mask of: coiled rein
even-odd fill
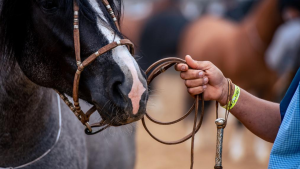
[[[204,101],[203,94],[202,94],[195,96],[195,100],[193,104],[187,113],[180,118],[176,120],[169,122],[162,122],[157,120],[152,117],[146,112],[145,116],[151,121],[157,124],[162,125],[171,125],[179,122],[186,118],[189,115],[194,111],[195,115],[194,116],[194,120],[193,129],[191,133],[184,137],[178,140],[172,141],[164,141],[158,138],[151,133],[147,126],[145,122],[145,118],[143,116],[142,120],[141,118],[143,126],[150,136],[157,141],[163,144],[168,145],[173,145],[180,144],[186,141],[191,138],[192,138],[191,143],[191,163],[190,168],[192,169],[193,168],[194,160],[194,143],[195,135],[199,130],[201,127],[203,119],[204,113]],[[172,57],[168,57],[170,58],[165,58],[158,61],[153,64],[146,70],[146,74],[148,75],[147,82],[149,86],[153,80],[159,75],[166,71],[167,70],[171,67],[177,64],[182,63],[186,64],[185,60],[178,58]],[[200,119],[197,125],[197,121],[199,106],[199,97],[201,97],[201,105],[202,103],[201,110]]]

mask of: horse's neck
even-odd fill
[[[0,166],[12,165],[13,166],[23,164],[32,160],[43,154],[54,143],[58,128],[58,111],[56,107],[57,103],[57,100],[54,94],[51,90],[40,87],[32,82],[23,74],[18,65],[12,68],[7,70],[2,69],[0,72],[0,116]]]
[[[283,21],[280,12],[278,2],[278,0],[263,0],[258,6],[244,21],[242,25],[246,28],[249,35],[247,36],[252,36],[252,38],[258,37],[257,38],[257,42],[262,44],[257,44],[264,46],[262,47],[263,53],[267,48],[270,43],[271,43],[272,39],[273,36],[278,27],[282,24]]]

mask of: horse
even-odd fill
[[[180,2],[174,4],[168,8],[159,12],[148,19],[143,28],[140,35],[140,39],[138,41],[139,46],[139,50],[141,58],[138,61],[142,69],[145,70],[153,63],[163,57],[170,56],[174,56],[178,53],[180,37],[182,30],[191,22],[182,14],[180,7]]]
[[[148,53],[146,52],[142,52],[140,39],[145,39],[140,36],[144,36],[142,31],[148,28],[148,22],[154,17],[171,9],[173,9],[177,8],[181,4],[180,0],[157,0],[159,1],[147,2],[149,1],[142,3],[140,0],[141,5],[136,5],[139,7],[130,6],[125,4],[125,11],[124,17],[121,24],[122,24],[122,33],[136,44],[138,44],[136,47],[139,56],[141,56],[144,58],[149,58],[144,55]],[[137,7],[141,8],[141,6],[144,6],[145,10],[143,10],[139,9],[139,10],[135,12],[134,9],[139,8]],[[138,63],[142,66],[143,70],[146,70],[146,66],[145,68],[142,63]],[[153,46],[153,44],[149,43],[147,43],[151,46]],[[151,64],[147,64],[148,67]],[[126,12],[127,9],[128,12]],[[150,62],[153,63],[155,62]]]
[[[225,75],[233,79],[235,83],[248,90],[253,92],[266,99],[271,100],[274,91],[272,87],[278,79],[277,74],[267,66],[264,59],[264,55],[278,27],[284,23],[282,16],[285,7],[290,6],[297,6],[297,0],[290,0],[286,1],[280,0],[276,1],[266,0],[259,3],[255,1],[255,9],[241,21],[237,22],[209,15],[205,15],[192,22],[188,22],[180,12],[179,8],[175,7],[166,12],[164,12],[150,18],[141,34],[140,43],[141,52],[143,57],[139,61],[142,68],[145,68],[155,61],[166,56],[175,56],[184,57],[187,53],[199,60],[207,60],[212,62],[222,69]],[[249,74],[255,72],[256,77]]]
[[[231,78],[236,84],[249,91],[254,91],[260,94],[262,98],[271,100],[272,87],[277,78],[276,73],[268,68],[264,60],[264,54],[268,47],[277,28],[283,23],[278,6],[278,1],[274,0],[265,0],[248,16],[239,24],[227,21],[222,19],[209,16],[205,16],[196,21],[187,28],[182,36],[180,48],[180,55],[189,54],[199,60],[207,60],[212,62],[222,70],[225,76]]]
[[[0,20],[0,77],[0,168],[32,168],[81,169],[106,168],[117,169],[121,168],[128,169],[134,168],[135,162],[135,125],[126,126],[124,125],[138,120],[145,114],[148,97],[148,90],[144,72],[140,68],[126,47],[122,45],[100,56],[82,72],[79,88],[79,96],[83,111],[91,105],[95,105],[102,118],[112,127],[99,134],[92,136],[85,135],[81,124],[65,104],[59,100],[58,96],[53,89],[72,96],[73,78],[77,68],[75,57],[73,34],[73,3],[79,4],[80,9],[79,14],[81,54],[81,58],[85,59],[103,46],[123,38],[104,4],[99,0],[59,0],[0,0],[1,7]],[[115,13],[117,22],[120,23],[122,0],[108,0],[111,8]]]

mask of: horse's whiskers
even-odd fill
[[[139,55],[135,55],[133,56],[136,61],[138,61],[142,59],[143,57]]]
[[[110,100],[108,100],[104,105],[100,111],[99,113],[100,115],[103,111],[106,105],[110,103]],[[102,119],[101,115],[97,120],[98,121],[102,120]],[[104,120],[104,125],[106,121],[107,120]]]

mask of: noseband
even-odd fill
[[[79,101],[79,96],[78,96],[80,77],[81,73],[84,69],[86,67],[103,54],[108,52],[119,46],[123,45],[127,46],[131,54],[134,55],[134,44],[130,40],[126,39],[122,39],[115,42],[110,43],[104,46],[83,61],[81,60],[80,49],[80,43],[79,20],[79,6],[75,0],[73,1],[74,19],[74,29],[73,33],[74,39],[74,45],[75,51],[76,63],[78,67],[74,77],[73,90],[73,97],[74,105],[70,102],[68,98],[62,93],[56,90],[62,99],[79,120],[82,124],[86,126],[85,132],[90,135],[100,132],[109,127],[103,120],[99,122],[92,124],[89,123],[90,117],[96,110],[96,106],[94,106],[85,113],[81,109]],[[118,22],[113,10],[107,0],[102,0],[102,1],[113,20],[118,30],[120,31]],[[92,131],[92,128],[97,127],[101,127],[103,126],[106,125],[105,127],[95,132]]]
[[[92,124],[89,123],[90,116],[96,111],[96,106],[94,106],[85,113],[81,110],[78,94],[79,88],[80,76],[82,71],[90,64],[96,59],[103,54],[119,46],[123,45],[127,46],[129,50],[132,55],[134,54],[134,44],[130,40],[126,39],[122,39],[104,46],[83,61],[81,61],[80,50],[80,43],[79,20],[79,6],[75,0],[73,1],[74,17],[74,44],[77,68],[74,79],[73,88],[73,96],[74,106],[64,94],[56,90],[56,91],[82,124],[86,126],[85,133],[89,135],[95,134],[104,130],[110,126],[109,124],[105,124],[103,120],[99,122]],[[174,121],[170,122],[161,122],[152,118],[147,112],[146,117],[151,121],[157,124],[162,125],[167,125],[174,124],[186,118],[193,111],[195,112],[194,123],[192,132],[188,135],[181,139],[174,141],[169,142],[161,140],[154,136],[147,127],[143,116],[142,122],[145,129],[152,138],[161,143],[168,145],[172,145],[179,144],[186,141],[191,138],[191,163],[190,168],[193,169],[194,157],[194,141],[195,135],[199,130],[202,124],[203,117],[204,113],[204,99],[202,93],[201,97],[201,101],[202,105],[201,110],[200,119],[198,123],[197,122],[200,95],[197,95],[194,104],[186,114],[180,118]],[[181,59],[177,58],[166,58],[158,61],[153,64],[147,69],[146,73],[149,74],[147,81],[148,85],[151,83],[153,79],[174,65],[180,63],[185,63],[185,61]],[[218,119],[218,109],[216,109],[217,120],[216,121],[218,131],[217,136],[217,149],[215,158],[216,162],[215,169],[222,169],[222,151],[223,135],[224,129],[227,123],[228,111],[227,111],[225,119]],[[112,9],[107,0],[102,0],[102,2],[111,16],[118,30],[120,31],[118,23],[114,13]],[[99,130],[93,133],[92,127],[103,127]],[[227,104],[229,101],[230,89],[228,87],[229,95],[228,93]],[[231,85],[228,80],[228,86],[232,86]],[[218,102],[215,107],[218,108]]]

